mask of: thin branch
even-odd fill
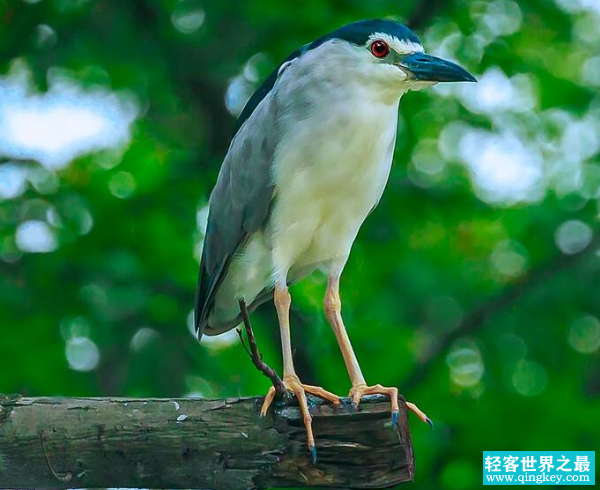
[[[246,333],[248,339],[248,343],[250,351],[250,356],[255,367],[270,379],[277,392],[278,396],[283,397],[287,396],[287,391],[282,381],[274,370],[263,361],[262,356],[258,350],[251,324],[247,307],[244,300],[240,298],[239,303],[240,310]]]
[[[252,355],[244,339],[243,334],[241,329],[237,328],[236,327],[236,332],[241,343],[245,351],[252,360]]]

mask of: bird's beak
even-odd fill
[[[456,64],[424,53],[414,53],[402,59],[397,65],[406,72],[414,77],[414,79],[419,81],[440,82],[462,82],[460,81],[474,82],[478,80],[464,69]]]

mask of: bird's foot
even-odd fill
[[[312,429],[312,418],[310,414],[306,392],[332,402],[337,405],[341,404],[340,398],[336,395],[320,387],[302,384],[297,376],[284,376],[283,383],[286,389],[291,392],[297,397],[305,426],[307,435],[307,443],[312,455],[313,463],[316,462],[316,450],[315,441]],[[265,416],[276,395],[276,389],[272,386],[269,390],[262,405],[260,415]]]
[[[398,423],[399,408],[398,399],[398,389],[394,387],[385,387],[379,384],[371,386],[367,386],[366,384],[360,384],[352,387],[349,393],[353,407],[357,408],[363,396],[371,394],[380,394],[390,396],[391,404],[392,422],[394,427],[397,427]],[[432,420],[413,403],[407,402],[406,404],[408,409],[412,411],[422,421],[433,427]]]

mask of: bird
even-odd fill
[[[208,203],[208,219],[204,238],[195,306],[194,324],[199,340],[205,335],[219,335],[241,324],[240,299],[252,310],[266,301],[274,301],[279,325],[283,362],[283,385],[297,397],[306,430],[308,447],[315,458],[316,448],[307,398],[308,393],[339,405],[341,398],[323,388],[302,383],[294,369],[290,328],[290,285],[319,270],[327,277],[324,312],[336,338],[351,382],[349,397],[355,408],[366,394],[390,395],[392,419],[396,425],[399,409],[397,388],[367,384],[350,341],[341,313],[340,280],[361,225],[379,202],[389,177],[395,148],[400,99],[409,91],[423,89],[441,82],[476,82],[475,77],[455,63],[427,54],[416,33],[396,20],[376,19],[358,21],[339,28],[301,47],[287,57],[252,95],[241,112]],[[275,387],[270,387],[261,409],[261,416],[266,414],[276,395]],[[413,404],[407,404],[422,420],[429,422],[429,418]]]

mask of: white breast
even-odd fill
[[[361,225],[381,196],[388,177],[392,160],[397,121],[397,105],[392,106],[367,99],[348,104],[348,100],[338,99],[334,103],[325,105],[311,117],[297,124],[277,153],[274,176],[277,198],[272,212],[269,230],[271,236],[275,274],[311,267],[323,266],[332,261],[345,260]]]

